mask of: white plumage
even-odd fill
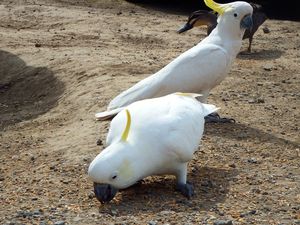
[[[183,188],[182,192],[190,198],[190,190],[185,190],[187,183],[187,163],[193,158],[193,154],[198,148],[203,133],[205,116],[217,110],[216,106],[201,103],[189,94],[176,93],[162,97],[138,101],[128,106],[123,110],[112,120],[109,132],[107,138],[107,147],[91,162],[88,174],[95,183],[100,184],[110,185],[110,188],[121,189],[128,187],[143,178],[151,175],[168,174],[172,174],[176,176],[178,185]],[[128,123],[128,114],[126,117],[126,110],[130,113],[131,117]],[[118,178],[112,179],[115,175]]]
[[[139,82],[113,99],[110,103],[106,112],[96,114],[97,119],[106,119],[118,113],[124,107],[136,101],[151,98],[163,96],[175,92],[188,92],[199,93],[203,95],[200,101],[206,102],[210,90],[220,83],[228,73],[234,60],[240,49],[242,44],[242,39],[245,29],[251,25],[251,21],[252,9],[251,5],[245,2],[234,2],[226,4],[218,4],[210,0],[205,0],[206,4],[213,9],[219,12],[218,23],[217,27],[213,30],[209,36],[202,40],[199,44],[180,55],[167,65],[156,73]]]

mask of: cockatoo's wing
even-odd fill
[[[222,74],[226,75],[228,71],[231,58],[227,54],[225,50],[219,46],[210,44],[203,44],[201,43],[182,54],[155,74],[139,82],[135,85],[122,93],[112,100],[107,109],[110,110],[126,106],[135,101],[162,96],[176,92],[189,92],[200,93],[203,91],[208,91],[220,82],[223,78]]]
[[[177,156],[179,161],[183,162],[187,162],[193,158],[193,154],[198,148],[199,141],[201,140],[204,129],[204,117],[209,114],[217,111],[218,109],[215,105],[205,104],[198,102],[193,102],[185,102],[181,105],[176,103],[172,104],[173,114],[170,110],[170,117],[168,134],[165,136],[165,140],[166,148],[175,155]]]

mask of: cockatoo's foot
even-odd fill
[[[221,118],[218,113],[212,113],[208,115],[205,118],[205,122],[208,123],[235,123],[236,121],[234,119],[230,118]]]
[[[176,186],[176,190],[180,192],[186,197],[189,199],[194,195],[194,188],[192,184],[188,182],[185,184],[178,183]]]

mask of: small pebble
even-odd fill
[[[41,47],[41,44],[39,43],[35,43],[35,47],[37,47],[37,48]]]
[[[251,159],[247,159],[247,162],[255,164],[258,162],[255,158],[249,158]]]
[[[233,222],[230,220],[216,220],[218,221],[214,221],[213,225],[233,225]]]
[[[227,165],[232,168],[236,168],[236,166],[233,162],[232,164]]]
[[[111,211],[111,215],[116,216],[118,212],[117,211],[117,210],[112,209]]]
[[[95,193],[94,192],[90,192],[88,195],[89,200],[90,199],[93,199],[95,197]]]
[[[269,64],[265,64],[263,67],[263,69],[267,71],[271,71],[273,69],[273,65]]]
[[[103,144],[101,139],[98,139],[96,143],[99,147],[100,146]]]
[[[149,221],[149,223],[147,224],[152,225],[156,225],[158,223],[155,221]]]
[[[65,225],[66,224],[65,221],[58,221],[53,224],[55,225]]]
[[[40,209],[36,210],[34,210],[33,213],[34,215],[38,215],[42,214],[43,211]]]
[[[270,31],[268,27],[264,27],[263,30],[264,33],[270,33]]]
[[[256,210],[253,210],[243,213],[240,214],[240,217],[244,217],[249,215],[253,215],[256,214]]]

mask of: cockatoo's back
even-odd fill
[[[170,151],[175,151],[181,158],[181,160],[186,161],[190,160],[194,152],[197,148],[203,132],[204,126],[204,116],[205,116],[217,110],[216,106],[201,103],[191,96],[183,96],[179,94],[173,94],[164,97],[144,100],[133,103],[127,108],[130,112],[131,116],[131,127],[128,138],[129,141],[136,142],[143,139],[143,145],[150,145],[153,147],[153,151],[158,151],[161,149],[165,149]],[[126,115],[125,110],[119,113],[112,121],[110,130],[107,139],[107,144],[109,145],[120,140],[120,137],[126,125]]]
[[[231,57],[227,54],[226,50],[219,46],[210,43],[203,45],[200,42],[199,44],[179,56],[159,71],[151,76],[139,82],[113,99],[108,106],[108,110],[112,110],[118,108],[123,107],[136,101],[150,98],[159,97],[176,92],[188,92],[197,93],[208,92],[211,88],[220,83],[227,71],[228,66],[231,61]]]

